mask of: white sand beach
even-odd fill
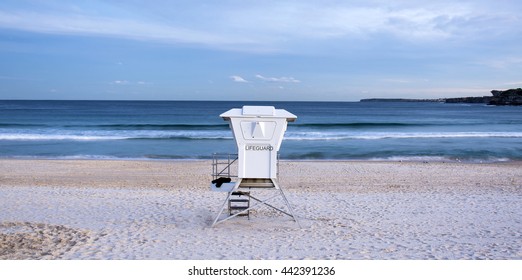
[[[78,160],[0,160],[0,259],[343,259],[522,259],[522,162],[479,164],[428,162],[284,161],[280,163],[280,182],[301,223],[302,229],[289,217],[265,208],[252,211],[250,218],[238,217],[211,228],[211,224],[225,198],[225,193],[211,192],[209,188],[211,166],[209,161],[112,161]]]

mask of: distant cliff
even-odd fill
[[[447,98],[443,101],[446,103],[489,103],[492,99],[494,97],[490,96],[484,96],[480,97],[469,97],[451,98]]]
[[[511,89],[503,91],[495,90],[490,91],[494,95],[489,103],[491,105],[522,105],[522,91],[521,87],[516,89]]]
[[[493,96],[470,97],[448,98],[426,99],[413,99],[391,98],[379,98],[361,99],[360,102],[428,102],[451,103],[480,103],[492,105],[522,105],[522,91],[521,87],[516,89],[511,89],[503,91],[496,90],[492,90],[491,92]]]

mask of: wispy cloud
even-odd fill
[[[111,84],[118,85],[125,85],[129,84],[129,81],[125,80],[115,80],[111,82]]]
[[[235,75],[231,75],[233,76],[228,77],[232,79],[232,81],[240,83],[248,83],[248,81],[243,78],[243,77]]]
[[[300,83],[301,81],[292,77],[266,77],[259,74],[258,73],[255,77],[261,80],[269,82],[273,82],[288,83]]]
[[[314,1],[301,1],[295,2],[269,1],[265,6],[253,5],[232,9],[224,20],[222,24],[235,29],[243,34],[251,33],[262,39],[276,38],[285,41],[308,39],[324,40],[340,38],[380,38],[384,35],[410,41],[419,40],[426,40],[430,41],[450,38],[454,40],[469,39],[468,37],[483,38],[484,30],[495,31],[488,34],[512,32],[520,34],[519,29],[522,23],[522,18],[513,11],[503,10],[495,6],[487,6],[479,1],[468,2],[442,1],[427,2],[423,1],[363,1],[347,3],[337,1],[319,5]]]
[[[220,46],[248,44],[250,42],[237,37],[229,37],[222,34],[216,34],[209,31],[186,28],[168,24],[134,19],[117,18],[113,18],[109,16],[69,15],[58,15],[50,13],[42,13],[26,11],[9,13],[0,11],[0,27],[42,33],[69,35],[96,36],[113,37],[127,39],[149,41],[155,41],[167,43],[178,43]]]
[[[519,82],[510,82],[504,83],[504,85],[513,86],[522,86],[522,81],[517,81]]]
[[[139,81],[135,82],[126,80],[115,80],[111,82],[110,83],[110,84],[115,85],[140,85],[138,86],[150,85],[151,83],[143,81]]]
[[[522,66],[522,57],[518,56],[505,56],[501,57],[494,57],[494,59],[482,60],[477,62],[478,65],[483,65],[496,69],[508,69],[516,67],[518,68]]]
[[[519,4],[515,3],[496,6],[508,7],[501,9],[493,6],[486,1],[435,1],[431,2],[387,1],[375,1],[350,2],[334,1],[319,5],[316,1],[264,1],[260,3],[240,3],[233,1],[206,2],[201,5],[167,5],[120,3],[104,3],[102,9],[95,4],[87,6],[76,3],[73,9],[64,5],[59,9],[49,5],[42,9],[21,6],[16,9],[5,7],[0,12],[0,28],[13,29],[52,34],[100,36],[178,44],[196,44],[214,48],[237,49],[244,51],[286,51],[297,44],[302,44],[311,41],[325,43],[332,39],[359,39],[391,37],[409,41],[450,39],[459,41],[469,37],[482,38],[486,29],[490,37],[496,34],[520,34],[522,19],[517,11]]]

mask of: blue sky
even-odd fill
[[[48,1],[2,0],[0,6],[0,99],[175,100],[313,100],[354,101],[362,98],[383,97],[424,98],[489,95],[489,90],[522,87],[522,1],[515,0],[433,1],[383,1],[379,0],[355,1],[228,1]]]

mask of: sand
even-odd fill
[[[516,162],[478,164],[433,162],[280,161],[280,182],[301,223],[302,229],[290,218],[267,208],[254,209],[249,218],[241,217],[210,227],[225,198],[225,193],[211,192],[209,187],[211,166],[209,161],[115,161],[81,160],[0,160],[0,259],[343,259],[522,259],[522,163]],[[275,199],[274,204],[283,203]]]

